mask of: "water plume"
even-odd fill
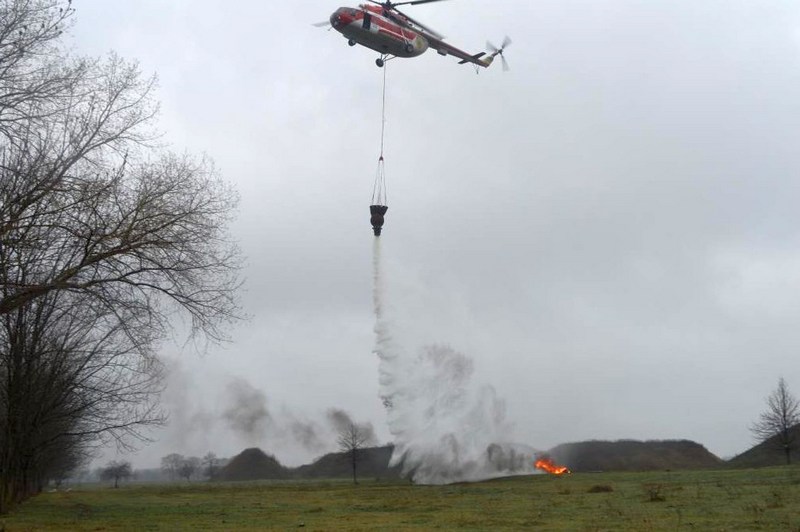
[[[447,345],[440,344],[423,346],[413,350],[408,348],[414,339],[400,324],[401,320],[390,306],[386,281],[383,269],[380,239],[375,237],[373,253],[374,294],[376,353],[379,358],[379,375],[380,393],[387,411],[388,426],[395,444],[391,465],[403,464],[403,471],[417,483],[436,484],[483,479],[506,475],[533,472],[533,449],[526,446],[499,443],[507,440],[513,426],[505,418],[505,404],[490,385],[479,386],[473,385],[474,364],[470,358]]]

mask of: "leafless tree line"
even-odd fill
[[[161,469],[172,481],[179,477],[189,481],[195,476],[199,474],[211,480],[215,479],[220,467],[221,461],[213,452],[209,452],[201,458],[195,457],[186,457],[178,453],[174,453],[164,456],[161,461]]]
[[[176,312],[188,316],[194,337],[214,341],[224,340],[226,326],[238,316],[237,300],[239,253],[226,231],[238,198],[220,179],[209,160],[171,153],[158,143],[153,123],[159,108],[153,94],[155,79],[143,77],[136,64],[112,55],[104,59],[74,58],[62,50],[59,38],[70,25],[73,12],[70,3],[59,0],[0,0],[0,512],[41,489],[46,481],[76,466],[95,446],[113,441],[123,447],[145,437],[142,428],[165,420],[157,402],[163,371],[156,354],[157,343],[169,331]]]

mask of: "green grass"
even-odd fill
[[[126,486],[119,489],[97,487],[39,495],[0,520],[6,531],[48,530],[298,530],[403,530],[407,529],[512,530],[727,530],[732,531],[755,530],[800,531],[800,467],[741,470],[687,471],[648,473],[608,473],[576,474],[559,478],[541,475],[444,486],[416,486],[405,483],[381,483],[365,481],[356,486],[344,481],[300,481],[212,484]]]

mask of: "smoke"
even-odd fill
[[[267,407],[266,395],[261,391],[256,389],[243,378],[235,378],[227,384],[226,391],[230,402],[227,408],[223,411],[222,416],[230,428],[243,437],[247,442],[254,444],[274,427],[274,420]]]
[[[308,462],[324,453],[337,451],[337,439],[342,428],[355,424],[371,444],[377,442],[373,426],[369,423],[355,423],[351,415],[342,409],[333,408],[307,416],[284,405],[275,405],[268,395],[245,378],[231,376],[217,380],[219,387],[214,394],[210,388],[203,397],[205,401],[191,400],[189,392],[201,386],[184,367],[179,359],[169,363],[169,383],[164,398],[169,408],[169,429],[158,445],[161,456],[174,452],[199,456],[211,450],[219,455],[238,452],[242,447],[259,447],[276,456],[286,465],[298,465]]]
[[[350,416],[342,410],[338,409],[329,409],[326,416],[333,429],[338,432],[345,430],[354,423],[353,422]]]
[[[329,409],[327,413],[327,419],[335,434],[341,434],[347,432],[351,426],[355,426],[364,440],[365,445],[373,445],[378,441],[372,424],[368,422],[359,424],[353,421],[351,417],[344,411],[340,409]]]
[[[299,443],[305,449],[317,452],[323,450],[325,446],[314,424],[310,422],[303,422],[296,420],[290,420],[289,429],[293,440]]]
[[[505,417],[505,404],[497,395],[493,387],[473,385],[474,364],[470,358],[446,345],[426,345],[412,352],[403,341],[412,337],[401,325],[400,320],[387,305],[387,291],[382,270],[380,239],[374,238],[374,293],[376,346],[375,351],[379,358],[379,379],[381,394],[387,410],[388,427],[396,443],[391,465],[402,464],[405,473],[410,474],[416,483],[433,484],[485,479],[504,475],[533,472],[533,449],[525,446],[498,443],[508,440],[512,427]]]
[[[275,449],[300,446],[305,450],[317,453],[336,448],[333,444],[340,433],[345,431],[351,426],[356,426],[369,444],[377,441],[373,425],[369,423],[356,423],[348,413],[338,408],[330,408],[325,415],[325,423],[317,423],[299,418],[285,406],[274,413],[268,407],[266,394],[255,388],[243,378],[233,378],[226,387],[226,406],[221,416],[228,428],[234,432],[246,445],[263,445]]]

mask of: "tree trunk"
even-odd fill
[[[786,424],[783,429],[782,436],[782,441],[786,457],[786,461],[787,465],[791,465],[791,446],[790,427]]]
[[[357,484],[356,469],[356,464],[357,460],[356,455],[356,449],[353,449],[352,454],[352,460],[353,480],[354,484]]]

